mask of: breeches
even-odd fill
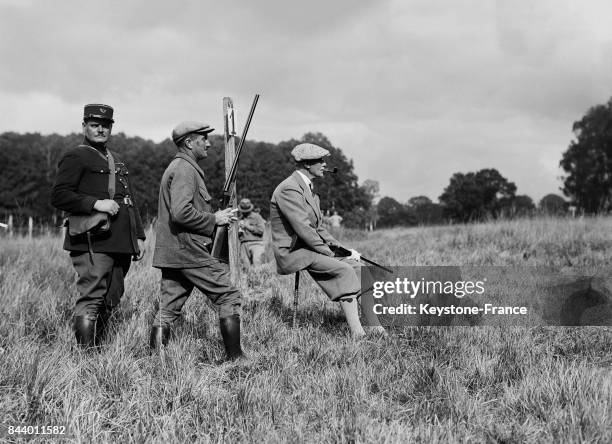
[[[169,326],[179,317],[183,306],[191,294],[194,287],[198,289],[212,301],[219,308],[219,317],[222,318],[241,314],[242,295],[238,289],[231,284],[230,279],[229,267],[225,264],[217,262],[202,267],[181,269],[162,268],[161,289],[161,297],[159,311],[154,322],[156,325]]]
[[[323,255],[317,254],[316,260],[306,269],[309,273],[331,300],[337,300],[345,297],[361,295],[361,276],[362,272],[367,272],[367,267],[362,267],[360,262],[346,258],[333,258]],[[365,320],[365,324],[369,326],[379,326],[380,322],[378,318],[371,308],[373,301],[371,297],[361,301],[363,310],[362,313]]]
[[[344,297],[354,296],[360,294],[361,286],[358,262],[344,258],[333,258],[320,254],[316,254],[315,259],[306,269],[311,276],[331,300],[335,301]]]
[[[128,271],[131,263],[131,254],[123,254],[93,253],[93,265],[87,252],[71,252],[70,257],[78,276],[77,281],[77,288],[79,295],[74,308],[74,316],[89,316],[94,317],[105,309],[110,311],[119,304],[124,291],[124,278]]]
[[[253,241],[249,242],[241,242],[241,252],[242,260],[244,265],[260,265],[263,263],[263,259],[265,248],[263,242],[257,241]]]

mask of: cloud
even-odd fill
[[[321,130],[352,159],[360,178],[380,180],[382,195],[389,194],[402,201],[421,193],[436,199],[452,174],[492,166],[517,183],[520,192],[536,198],[559,188],[557,164],[571,137],[571,125],[591,106],[609,100],[612,69],[612,30],[605,19],[612,14],[612,3],[596,0],[586,3],[573,0],[525,2],[474,0],[443,2],[416,0],[305,2],[259,1],[210,2],[112,1],[95,5],[72,0],[60,2],[3,2],[0,6],[0,56],[5,67],[0,73],[0,109],[4,117],[1,130],[67,132],[78,129],[82,104],[97,101],[113,104],[118,114],[116,130],[156,140],[164,139],[178,120],[198,118],[220,128],[222,96],[233,96],[242,125],[255,91],[263,94],[249,136],[273,142]],[[38,110],[40,117],[32,120],[32,110]]]

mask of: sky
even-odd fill
[[[231,2],[142,0],[91,2],[67,0],[0,0],[0,131],[68,134],[79,131],[84,103],[108,103],[115,108],[114,132],[160,141],[170,136],[172,128],[182,120],[200,120],[222,129],[222,101],[225,96],[233,97],[240,132],[255,93],[262,94],[247,139],[271,142],[300,138],[307,132],[322,132],[353,161],[360,183],[369,178],[380,182],[380,196],[390,196],[401,202],[422,194],[436,201],[454,173],[494,168],[517,185],[517,194],[527,194],[537,203],[546,193],[561,193],[559,160],[573,138],[572,125],[594,105],[606,103],[612,95],[612,1],[534,0],[520,2],[507,0],[315,0],[294,2],[277,0],[235,0]]]

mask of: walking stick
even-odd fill
[[[293,307],[292,328],[296,328],[297,322],[297,311],[298,307],[299,289],[299,281],[300,273],[298,270],[295,274],[294,296]]]

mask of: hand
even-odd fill
[[[237,209],[228,208],[226,209],[217,211],[215,214],[215,221],[216,225],[226,225],[230,223],[234,222],[238,219],[236,215]]]
[[[353,249],[350,249],[351,255],[347,258],[349,259],[357,261],[360,261],[361,257],[360,253],[357,251]]]
[[[93,208],[98,211],[107,213],[112,216],[116,215],[119,210],[119,204],[113,200],[109,199],[102,200],[97,200],[94,204]]]
[[[144,257],[145,253],[145,241],[141,239],[137,239],[138,249],[139,247],[139,253],[135,260],[138,261],[140,260]]]

